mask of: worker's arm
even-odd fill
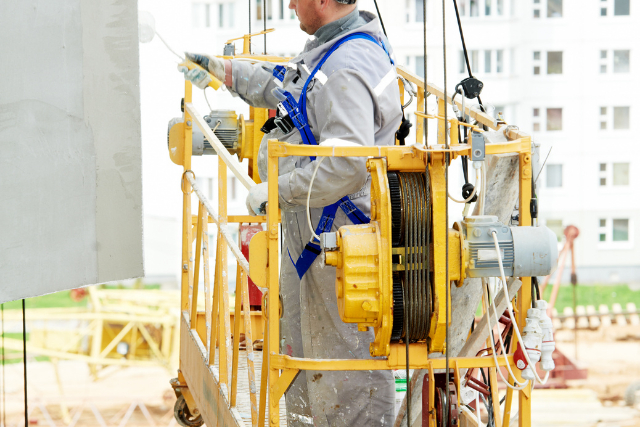
[[[317,131],[313,128],[314,134],[319,135],[318,143],[333,139],[342,140],[362,146],[370,146],[374,144],[375,131],[380,125],[379,110],[376,105],[376,95],[358,71],[343,69],[334,73],[320,89],[314,100],[313,113],[317,120]],[[354,193],[363,187],[367,178],[366,157],[327,157],[321,164],[314,180],[309,205],[313,207],[322,207],[333,203],[346,195]],[[306,205],[307,194],[311,178],[318,161],[279,176],[279,188],[281,206]]]
[[[265,62],[256,63],[240,60],[225,61],[226,75],[231,77],[231,85],[228,84],[229,77],[227,77],[227,84],[231,92],[236,94],[247,103],[252,106],[258,108],[266,108],[275,109],[279,101],[272,95],[271,91],[277,86],[274,80],[273,70],[277,64]]]

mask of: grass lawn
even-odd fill
[[[578,284],[576,289],[577,293],[577,305],[587,306],[592,304],[597,309],[600,304],[604,304],[608,306],[610,310],[614,303],[618,303],[622,305],[623,310],[626,309],[626,304],[630,302],[634,302],[639,309],[640,307],[640,290],[631,290],[628,285],[582,285]],[[561,285],[556,302],[555,307],[561,315],[565,307],[573,307],[573,290],[571,284]],[[551,294],[552,286],[550,283],[545,291],[544,295],[544,299],[549,301]]]

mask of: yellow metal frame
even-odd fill
[[[308,359],[292,357],[279,353],[279,319],[282,313],[279,298],[279,280],[280,214],[278,206],[278,161],[280,157],[298,156],[371,157],[370,167],[384,167],[389,170],[424,171],[427,166],[431,173],[433,215],[435,293],[437,297],[432,320],[431,351],[445,350],[445,310],[451,310],[450,301],[445,301],[446,279],[446,240],[451,231],[445,225],[446,189],[444,185],[445,158],[448,153],[451,160],[471,153],[470,146],[457,144],[457,120],[451,119],[451,147],[445,148],[445,125],[442,117],[445,106],[444,93],[438,88],[429,84],[428,91],[439,99],[439,115],[425,116],[422,102],[418,102],[418,116],[438,120],[438,144],[426,147],[420,144],[423,139],[423,121],[418,119],[417,138],[419,144],[410,146],[338,147],[295,145],[269,139],[268,152],[268,200],[266,217],[227,216],[227,164],[219,157],[218,180],[219,190],[217,219],[209,216],[200,204],[195,227],[191,209],[191,190],[189,182],[183,177],[183,220],[180,376],[177,386],[190,391],[193,398],[190,409],[199,412],[208,426],[223,425],[242,425],[236,403],[238,364],[239,319],[244,319],[247,347],[251,346],[251,323],[240,311],[240,298],[236,296],[234,319],[234,337],[232,343],[227,282],[227,241],[218,228],[212,304],[206,303],[204,315],[197,311],[197,268],[200,262],[206,226],[212,219],[219,227],[231,222],[265,222],[266,258],[251,263],[262,267],[259,275],[267,288],[263,302],[263,315],[266,322],[259,399],[258,405],[253,362],[249,367],[252,425],[263,425],[267,413],[270,427],[280,426],[279,403],[280,399],[300,370],[380,370],[405,369],[405,344],[389,343],[388,358],[367,360]],[[486,145],[486,155],[516,153],[520,159],[520,226],[531,226],[529,207],[531,197],[531,137],[512,129],[507,135],[510,142]],[[459,369],[489,368],[492,390],[497,393],[496,366],[492,357],[450,358],[450,365],[459,387]],[[444,358],[430,359],[426,342],[410,344],[410,369],[427,369],[432,377],[435,369],[445,368]],[[530,278],[523,278],[517,300],[517,321],[520,328],[524,328],[526,312],[531,303]],[[531,426],[531,386],[518,393],[521,426]],[[185,110],[183,165],[186,174],[191,172],[191,115]],[[418,100],[424,100],[423,82],[415,75],[398,66],[398,73],[418,86]],[[486,126],[497,129],[494,119],[481,112],[467,109],[466,113]],[[246,300],[248,268],[239,264],[237,274],[240,279],[242,298]],[[507,393],[504,422],[507,426],[514,392],[509,389]],[[185,104],[191,104],[191,83],[185,82]],[[256,130],[259,120],[266,119],[266,111],[255,110]],[[430,381],[430,402],[434,401],[434,381]],[[494,408],[496,420],[502,420],[498,404]],[[215,355],[218,346],[219,370],[215,370]],[[208,320],[209,328],[198,327],[198,323]],[[498,366],[505,366],[504,358],[498,358]],[[512,354],[507,358],[516,371]],[[429,425],[435,425],[434,410]],[[206,273],[208,257],[203,258]],[[205,293],[209,281],[205,277]],[[194,239],[197,250],[193,254]]]

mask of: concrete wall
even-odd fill
[[[38,295],[86,285],[143,276],[142,241],[142,207],[139,78],[136,0],[22,0],[0,3],[0,163],[0,302]]]

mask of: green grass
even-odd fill
[[[86,298],[79,302],[76,302],[71,299],[69,295],[69,291],[62,291],[55,293],[26,299],[25,304],[26,308],[57,308],[80,307],[85,307],[88,303]],[[18,300],[4,303],[4,309],[8,310],[13,309],[22,309],[22,304],[21,300]]]
[[[611,311],[612,304],[617,303],[621,304],[624,310],[627,303],[634,302],[640,309],[640,290],[631,290],[628,285],[582,285],[578,284],[576,290],[577,301],[576,305],[583,305],[581,306],[593,305],[597,309],[600,304],[604,304],[608,306]],[[571,284],[561,285],[555,305],[556,310],[561,314],[565,307],[573,307],[573,290]],[[551,283],[544,292],[544,299],[549,301],[552,289]]]
[[[26,308],[57,308],[80,307],[86,307],[88,303],[88,298],[84,298],[82,301],[78,302],[73,301],[70,297],[70,291],[63,291],[26,299]],[[21,300],[4,303],[4,309],[9,310],[22,308],[22,304]],[[120,284],[110,284],[108,285],[96,285],[101,289],[131,289],[131,287],[126,287]],[[160,289],[160,284],[145,284],[142,289],[149,290],[155,290]]]
[[[582,285],[578,284],[576,291],[577,301],[576,305],[580,305],[585,306],[592,305],[598,309],[599,304],[606,304],[611,311],[613,303],[619,303],[625,311],[627,303],[632,302],[636,304],[637,308],[640,308],[640,290],[631,290],[628,285]],[[573,292],[572,285],[563,283],[560,287],[556,301],[555,306],[559,314],[562,314],[565,307],[569,307],[573,308]],[[549,284],[545,290],[543,297],[546,301],[550,301],[553,284]],[[482,306],[480,302],[475,314],[478,318],[482,315]]]

